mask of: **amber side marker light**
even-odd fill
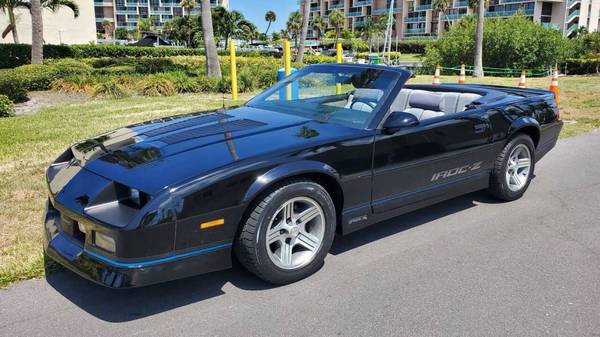
[[[214,227],[219,226],[224,224],[224,219],[222,218],[220,219],[218,219],[200,224],[200,228],[203,229],[211,228]]]

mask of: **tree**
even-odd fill
[[[325,23],[324,19],[320,16],[314,18],[312,23],[313,31],[318,31],[317,38],[320,40],[323,35],[323,32],[325,27]]]
[[[124,40],[128,39],[129,37],[129,33],[127,29],[122,27],[118,27],[120,28],[116,28],[114,32],[115,39]]]
[[[50,10],[51,12],[55,12],[62,7],[66,7],[71,9],[76,19],[79,15],[79,6],[74,2],[76,1],[66,0],[41,0],[41,4],[43,8]]]
[[[152,20],[149,18],[141,18],[143,19],[139,19],[137,25],[139,31],[142,32],[148,32],[152,30]]]
[[[273,32],[272,35],[272,39],[273,41],[277,41],[281,40],[281,33],[277,32]]]
[[[484,28],[485,12],[486,0],[470,0],[470,7],[476,7],[477,13],[477,22],[475,43],[474,64],[473,73],[473,77],[484,77],[483,64],[483,46]]]
[[[336,32],[335,45],[337,45],[338,39],[339,39],[341,34],[341,30],[343,27],[346,19],[344,15],[343,11],[336,10],[332,12],[331,13],[329,17],[329,23],[334,27]]]
[[[232,38],[247,38],[247,32],[251,30],[250,28],[255,26],[244,18],[243,14],[238,11],[228,11],[223,7],[218,7],[213,10],[212,18],[215,32],[215,34],[225,42],[225,49],[228,49],[229,39]]]
[[[369,47],[369,52],[372,52],[373,39],[374,37],[382,35],[386,27],[385,17],[381,16],[372,16],[367,18],[364,25],[361,29],[361,35],[363,39],[367,40]]]
[[[310,0],[304,0],[304,4],[302,16],[301,26],[300,43],[298,47],[298,52],[296,58],[296,62],[303,63],[304,50],[305,46],[306,37],[308,32],[308,28],[310,12]]]
[[[442,21],[442,20],[445,15],[446,11],[450,8],[452,4],[450,0],[433,0],[432,5],[432,9],[435,10],[439,11],[438,28],[438,33],[441,33]]]
[[[18,34],[16,28],[16,21],[14,11],[15,8],[22,7],[26,7],[27,3],[21,0],[0,0],[0,9],[6,13],[10,22],[3,32],[2,35],[3,39],[9,32],[12,32],[13,39],[14,43],[18,44],[19,42]]]
[[[31,64],[43,64],[43,30],[42,9],[42,5],[40,0],[31,0],[30,6],[32,23],[32,36],[31,59]]]
[[[268,32],[272,23],[276,21],[276,13],[270,10],[265,13],[265,21],[269,22],[268,23],[267,30],[266,28],[265,35],[268,35]]]
[[[585,59],[593,60],[596,64],[596,74],[600,74],[600,32],[595,32],[591,33],[585,34],[581,37],[583,40],[583,45],[587,53],[582,57]]]
[[[113,37],[114,30],[114,26],[112,22],[108,20],[104,19],[102,23],[102,26],[105,32],[104,36],[106,40],[107,39],[112,39]]]
[[[291,36],[295,43],[296,48],[298,48],[298,38],[300,34],[300,32],[302,28],[302,13],[301,15],[299,11],[295,11],[291,13],[290,12],[286,26],[288,32]]]
[[[221,71],[216,47],[214,39],[212,16],[210,0],[201,0],[201,17],[203,37],[206,54],[206,64],[208,77],[217,78],[221,77]]]
[[[198,18],[191,16],[185,17],[177,17],[166,22],[163,31],[169,38],[180,45],[184,45],[191,48],[198,48],[198,43],[202,34]]]
[[[184,13],[183,13],[185,17],[185,11],[187,10],[189,17],[191,14],[191,10],[193,10],[195,8],[196,2],[195,0],[181,0],[180,5],[183,9]]]

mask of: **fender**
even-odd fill
[[[521,117],[514,120],[511,124],[508,131],[507,136],[507,140],[511,138],[515,133],[521,130],[525,129],[529,130],[526,132],[532,137],[535,144],[537,147],[541,132],[541,127],[538,121],[534,118],[529,116]]]
[[[257,178],[246,193],[243,200],[245,203],[249,202],[266,188],[276,182],[289,177],[309,173],[320,173],[325,174],[335,179],[339,184],[339,174],[335,169],[328,165],[321,162],[309,160],[302,160],[300,161],[288,162],[273,168]]]

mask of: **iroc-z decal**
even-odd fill
[[[470,171],[474,171],[480,169],[483,162],[479,161],[481,162],[476,162],[471,164],[458,167],[443,171],[438,172],[433,175],[431,179],[432,182],[441,179],[445,179],[456,175],[463,174]]]

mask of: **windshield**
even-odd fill
[[[375,68],[365,68],[337,65],[307,67],[277,84],[248,102],[248,106],[260,108],[295,115],[315,120],[321,122],[336,124],[357,128],[365,128],[378,111],[399,77],[396,73]]]

